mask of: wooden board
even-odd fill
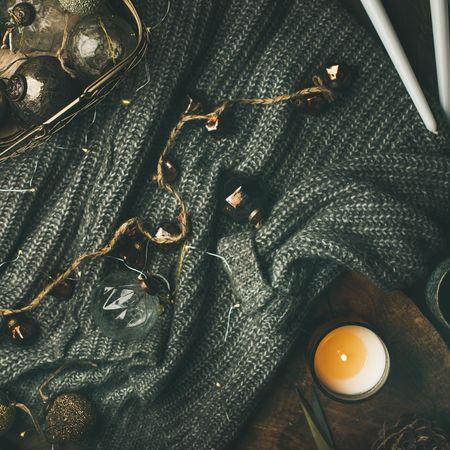
[[[314,325],[330,320],[330,313],[334,318],[354,313],[377,328],[385,341],[391,354],[392,370],[386,385],[375,397],[359,404],[345,404],[333,401],[321,394],[319,396],[329,421],[338,448],[348,450],[370,449],[384,423],[394,422],[403,414],[414,413],[437,418],[450,428],[450,353],[443,339],[411,300],[401,292],[387,294],[378,289],[364,278],[356,274],[347,274],[338,280],[324,297],[320,306],[312,315]],[[294,388],[298,384],[306,396],[310,396],[312,382],[305,356],[308,336],[302,336],[290,357],[280,370],[279,375],[272,384],[257,413],[243,430],[238,440],[229,448],[235,450],[285,450],[290,449],[315,450],[315,446],[300,407]]]

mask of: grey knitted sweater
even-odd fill
[[[44,409],[37,392],[39,384],[66,360],[75,364],[48,385],[49,393],[84,392],[93,399],[102,419],[98,434],[88,447],[98,449],[217,449],[226,447],[254,406],[256,399],[290,348],[316,295],[344,269],[356,270],[386,288],[408,284],[424,273],[436,253],[445,249],[449,221],[450,177],[449,144],[443,124],[438,136],[427,132],[386,56],[334,0],[190,1],[173,1],[167,21],[153,34],[148,58],[97,110],[97,120],[89,127],[92,117],[89,113],[32,154],[0,165],[0,188],[24,188],[38,163],[34,181],[36,194],[0,193],[0,260],[12,259],[21,248],[23,257],[0,268],[1,306],[17,306],[28,302],[48,280],[48,275],[64,268],[80,254],[101,247],[124,219],[139,214],[151,228],[176,216],[177,204],[150,181],[156,158],[176,120],[178,98],[191,90],[203,90],[213,104],[227,98],[271,96],[292,91],[297,81],[306,81],[329,60],[345,61],[357,69],[356,81],[350,92],[321,117],[305,116],[291,104],[234,108],[236,133],[215,142],[200,124],[189,124],[176,142],[172,153],[182,171],[178,186],[191,216],[190,250],[186,256],[175,304],[144,339],[126,343],[103,336],[92,320],[93,290],[110,268],[107,259],[86,263],[72,299],[63,303],[50,296],[34,314],[43,329],[38,344],[22,350],[0,342],[0,386],[41,415]],[[258,177],[270,195],[271,209],[264,227],[256,232],[223,216],[218,207],[220,174],[229,169]],[[151,251],[149,265],[152,271],[171,276],[179,256]],[[147,23],[156,23],[166,9],[166,1],[136,1]],[[221,261],[206,254],[207,250],[223,255],[232,270],[229,276]],[[119,102],[124,96],[133,100],[127,108]],[[96,369],[75,362],[96,361]],[[87,155],[79,149],[87,143],[92,152]],[[136,92],[146,81],[146,64],[151,81]],[[228,312],[236,302],[241,308]]]

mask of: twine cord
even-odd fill
[[[127,231],[131,226],[135,225],[142,231],[142,226],[138,218],[132,218],[125,222],[118,228],[113,237],[103,248],[91,253],[86,253],[77,258],[69,267],[68,269],[60,274],[41,290],[41,292],[27,305],[21,308],[15,309],[0,309],[0,316],[6,316],[30,311],[38,307],[47,294],[49,294],[56,285],[65,280],[79,267],[82,262],[89,259],[94,259],[107,254],[115,247],[120,239]]]
[[[115,65],[117,61],[117,57],[116,52],[114,47],[114,43],[111,37],[108,32],[105,24],[101,16],[98,16],[100,26],[105,35],[106,40],[108,45],[108,49],[110,54],[110,57]]]
[[[23,47],[24,41],[24,32],[23,28],[20,24],[21,19],[15,14],[13,10],[10,10],[9,13],[15,25],[19,30],[20,36],[19,46],[18,51],[21,52]],[[11,43],[13,30],[12,28],[9,36],[10,42],[10,52],[14,52],[13,48],[12,47],[12,41]]]
[[[69,15],[66,11],[65,16],[65,25],[62,39],[60,47],[57,52],[56,56],[60,63],[63,70],[67,73],[72,77],[75,78],[76,76],[76,72],[69,68],[66,64],[64,56],[65,51],[69,34]]]
[[[11,62],[5,66],[1,68],[0,69],[0,75],[5,73],[6,72],[18,62],[27,60],[29,58],[27,57],[21,57]],[[6,79],[8,78],[3,78]]]
[[[224,111],[234,105],[274,105],[302,98],[311,94],[322,94],[329,103],[335,100],[335,93],[325,85],[323,79],[317,75],[313,79],[314,86],[299,90],[291,93],[268,98],[240,98],[233,100],[226,100],[220,104],[211,112],[207,114],[183,114],[170,133],[166,144],[160,155],[157,165],[155,180],[159,187],[166,190],[176,201],[179,207],[178,221],[180,230],[178,234],[155,236],[145,229],[140,218],[136,217],[130,219],[120,225],[109,242],[103,247],[96,251],[83,254],[76,259],[68,268],[42,289],[36,297],[26,306],[16,309],[0,308],[0,316],[5,316],[23,313],[37,308],[54,287],[66,279],[86,260],[92,260],[106,255],[114,249],[123,235],[124,235],[134,227],[149,241],[156,244],[174,244],[186,239],[189,232],[189,224],[187,206],[180,194],[164,177],[163,164],[185,124],[191,121],[202,121],[207,122],[213,119],[217,120]],[[181,255],[178,270],[178,276],[181,272],[182,267],[189,245],[186,240],[186,245],[182,247]]]
[[[21,52],[23,47],[24,41],[24,28],[21,24],[21,18],[15,13],[13,8],[8,11],[11,20],[4,33],[2,40],[2,44],[1,48],[4,49],[8,47],[8,41],[9,43],[9,48],[12,53],[16,53],[13,48],[12,38],[15,29],[18,29],[20,34],[20,38],[18,51]]]
[[[16,15],[13,9],[10,9],[8,12],[11,18],[14,23],[14,26],[20,26],[20,17]]]
[[[11,19],[9,26],[7,26],[2,39],[2,44],[1,48],[4,49],[8,48],[8,42],[7,44],[8,40],[9,42],[10,51],[13,52],[11,39],[12,41],[12,35],[16,27],[19,27],[20,22],[20,18],[16,15],[12,9],[8,11],[8,12]]]
[[[14,402],[13,405],[24,412],[31,418],[33,425],[40,436],[44,436],[42,429],[38,422],[34,416],[31,411],[25,404],[17,402]]]
[[[8,41],[12,35],[14,28],[12,27],[8,27],[5,32],[2,39],[2,44],[1,48],[4,49],[8,48]]]
[[[62,372],[74,365],[78,364],[87,365],[95,368],[98,367],[96,363],[90,361],[86,361],[80,362],[72,361],[65,363],[52,372],[48,378],[41,384],[38,390],[42,400],[45,404],[51,398],[46,394],[45,394],[44,390],[48,385],[51,381],[58,377]]]

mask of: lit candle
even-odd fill
[[[316,379],[325,392],[334,397],[342,400],[355,401],[367,398],[379,390],[386,381],[390,368],[389,354],[385,345],[378,335],[362,324],[348,324],[346,325],[338,326],[330,331],[316,344],[312,363],[313,373]]]

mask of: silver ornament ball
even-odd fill
[[[71,13],[82,16],[88,15],[93,13],[99,10],[102,5],[104,0],[59,0],[60,5],[61,3],[62,8]]]

